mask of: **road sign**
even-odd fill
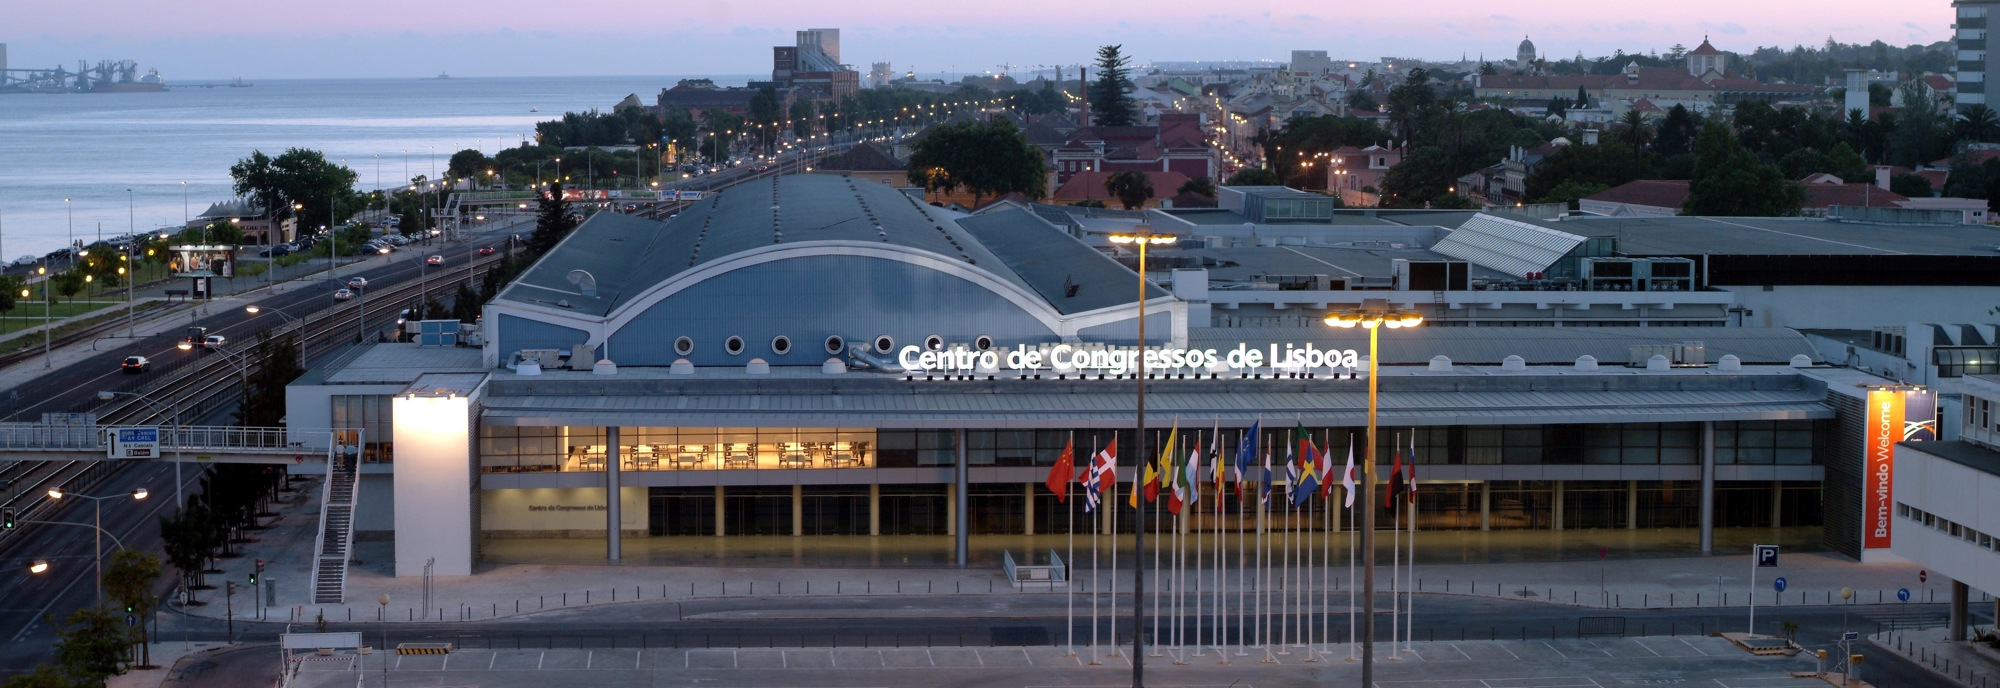
[[[1899,601],[1906,602],[1910,600],[1911,594],[1909,589],[1905,588],[1902,588],[1897,591],[1896,596]]]
[[[1843,635],[1843,640],[1851,641],[1859,639],[1859,633],[1855,631],[1846,631]]]
[[[133,614],[128,613],[124,615],[124,622],[127,627],[132,627],[138,625],[138,618]]]
[[[1782,592],[1786,589],[1788,584],[1786,578],[1782,577],[1778,577],[1774,579],[1773,584],[1775,591]]]
[[[1776,545],[1755,545],[1754,547],[1756,566],[1760,568],[1774,567],[1778,566],[1778,561],[1779,547]]]
[[[108,455],[110,459],[146,459],[158,457],[160,441],[159,427],[127,427],[115,429]]]
[[[1919,570],[1919,579],[1920,583],[1927,582],[1927,571],[1923,570]]]

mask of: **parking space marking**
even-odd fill
[[[1472,661],[1471,657],[1455,644],[1451,643],[1447,643],[1453,650],[1457,652],[1468,661]]]
[[[546,651],[538,653],[537,670],[541,670],[544,662],[546,658]]]
[[[1553,651],[1562,658],[1566,660],[1571,658],[1560,650],[1556,648],[1551,644],[1542,640],[1541,644]]]
[[[1701,649],[1685,639],[1676,638],[1682,643],[1695,651],[1702,656],[1710,656],[1705,652],[1701,650]]]

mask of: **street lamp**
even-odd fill
[[[101,524],[101,504],[104,500],[128,497],[136,501],[147,499],[148,491],[144,488],[138,488],[128,494],[116,495],[93,496],[74,493],[66,493],[59,488],[52,488],[46,493],[51,500],[60,500],[68,497],[72,497],[92,500],[95,507],[95,523],[93,527],[97,529],[97,536],[95,540],[93,556],[96,571],[97,605],[102,608],[103,598],[102,575],[102,554],[101,541],[104,534]],[[114,535],[114,541],[122,549],[126,549]]]
[[[170,413],[170,423],[174,430],[173,442],[175,453],[174,464],[175,468],[176,508],[184,508],[185,503],[182,493],[180,435],[181,424],[178,403],[179,399],[175,398],[166,410]],[[163,410],[160,403],[141,394],[129,392],[119,392],[106,390],[97,392],[98,399],[108,401],[120,396],[129,396],[149,406],[156,414]],[[179,346],[183,351],[193,347],[184,340]],[[137,498],[143,499],[143,488]]]
[[[1359,488],[1362,493],[1362,521],[1360,526],[1364,576],[1363,582],[1362,685],[1373,685],[1374,640],[1376,624],[1374,615],[1375,601],[1375,524],[1374,495],[1377,436],[1378,390],[1378,349],[1379,333],[1384,327],[1394,329],[1418,327],[1424,320],[1416,311],[1390,308],[1386,299],[1364,299],[1360,307],[1331,312],[1323,319],[1327,326],[1350,329],[1357,326],[1368,329],[1369,335],[1367,438],[1362,481]]]
[[[1137,461],[1142,462],[1147,454],[1145,414],[1145,361],[1146,334],[1145,330],[1146,278],[1146,247],[1150,244],[1171,244],[1179,240],[1177,235],[1152,232],[1150,225],[1135,225],[1132,232],[1114,233],[1108,237],[1111,243],[1136,245],[1139,257],[1138,268],[1138,366],[1135,378],[1137,385],[1137,421],[1135,435]],[[1131,656],[1134,688],[1143,686],[1144,641],[1143,628],[1145,609],[1143,567],[1134,566],[1134,649]],[[1135,510],[1135,562],[1143,555],[1146,511],[1142,508]],[[1136,467],[1134,489],[1138,487]]]

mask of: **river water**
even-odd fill
[[[156,93],[0,95],[0,258],[58,249],[71,234],[89,242],[101,228],[105,236],[180,225],[184,216],[200,215],[211,203],[231,198],[228,166],[257,149],[273,156],[292,146],[316,149],[356,170],[363,188],[397,184],[413,175],[435,176],[454,150],[478,147],[489,155],[532,136],[534,122],[560,117],[564,111],[606,110],[630,93],[645,102],[683,76],[638,77],[265,80],[246,88],[169,83],[169,91]],[[741,85],[751,76],[711,76],[722,85]]]

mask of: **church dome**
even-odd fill
[[[1517,60],[1523,63],[1530,62],[1534,60],[1537,53],[1535,46],[1526,36],[1519,45],[1517,51]]]

